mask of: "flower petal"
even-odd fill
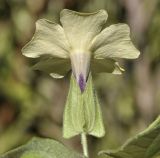
[[[51,57],[44,57],[46,58],[41,58],[41,60],[32,67],[32,68],[36,70],[40,70],[48,73],[54,78],[61,78],[65,76],[70,70],[71,69],[70,62],[68,59],[55,58]]]
[[[92,51],[94,52],[94,57],[97,58],[124,58],[133,59],[138,57],[140,53],[134,46],[131,41],[130,36],[130,30],[127,24],[117,24],[116,25],[112,25],[103,30],[100,34],[96,36],[92,43],[91,50]]]
[[[35,58],[39,57],[42,55],[51,55],[55,57],[66,58],[70,57],[69,56],[68,49],[69,51],[69,45],[66,39],[63,28],[59,25],[50,21],[43,19],[41,19],[36,22],[36,30],[34,36],[31,41],[27,44],[26,44],[22,50],[23,54],[24,55],[28,57]]]
[[[80,51],[86,50],[88,47],[93,38],[100,32],[103,26],[106,22],[108,16],[106,11],[104,10],[100,10],[96,12],[92,13],[81,13],[73,11],[66,9],[65,9],[61,12],[60,16],[60,20],[64,29],[66,35],[68,39],[69,40],[73,50],[73,52],[77,50]]]
[[[123,74],[121,73],[125,70],[123,69],[119,66],[118,62],[114,61],[116,60],[111,59],[107,58],[109,59],[92,59],[91,64],[91,69],[92,73],[108,73],[119,74]]]

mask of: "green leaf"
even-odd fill
[[[160,115],[147,129],[134,137],[130,139],[119,149],[115,151],[101,151],[100,154],[104,154],[110,156],[114,158],[158,158],[159,155],[160,157]]]
[[[87,84],[85,89],[83,93],[81,92],[79,87],[73,75],[71,75],[70,87],[68,96],[67,101],[65,107],[64,117],[63,126],[63,135],[65,138],[69,138],[79,134],[84,133],[96,136],[96,137],[100,137],[104,136],[105,132],[103,124],[101,111],[99,103],[97,98],[97,94],[95,92],[93,88],[92,78],[91,73],[88,78]]]
[[[129,25],[123,24],[114,24],[116,25],[112,25],[104,29],[101,33],[97,35],[93,41],[91,49],[92,52],[94,52],[94,58],[124,58],[133,59],[138,57],[140,53],[134,46],[131,41],[130,36],[130,30],[128,26]]]
[[[27,144],[10,151],[1,156],[0,157],[1,158],[81,158],[83,157],[73,151],[66,148],[65,146],[58,142],[54,140],[50,139],[37,138],[33,138],[32,140],[27,143]]]

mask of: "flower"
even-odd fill
[[[104,28],[104,26],[106,23],[108,16],[107,12],[104,10],[100,10],[96,12],[92,13],[81,13],[73,11],[67,9],[63,9],[60,14],[60,19],[61,25],[47,20],[45,19],[41,19],[36,22],[36,30],[34,35],[31,41],[27,44],[26,44],[22,50],[23,54],[27,57],[41,59],[32,67],[35,69],[44,71],[48,73],[55,78],[61,78],[68,72],[72,69],[72,71],[80,88],[82,93],[84,91],[88,76],[89,72],[94,73],[99,73],[103,72],[112,73],[120,73],[124,70],[118,65],[117,59],[122,58],[133,59],[138,57],[140,53],[134,46],[131,41],[130,36],[130,30],[127,24],[117,24]]]

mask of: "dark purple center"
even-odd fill
[[[81,92],[83,92],[85,88],[86,84],[86,82],[82,74],[80,74],[79,77],[79,81],[78,81]]]

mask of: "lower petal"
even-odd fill
[[[97,73],[107,73],[120,74],[125,70],[119,66],[118,62],[114,61],[116,60],[111,59],[107,58],[109,59],[92,59],[91,64],[91,69],[92,73],[96,74]]]
[[[36,70],[40,70],[45,72],[49,74],[54,78],[60,78],[64,77],[67,73],[68,72],[69,72],[71,68],[70,63],[71,62],[67,59],[58,58],[54,58],[50,56],[44,56],[46,57],[42,57],[39,62],[35,64],[32,68]]]

